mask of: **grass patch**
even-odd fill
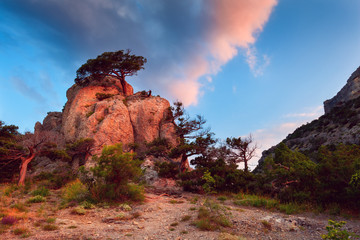
[[[182,217],[181,220],[182,221],[187,221],[191,219],[191,216],[190,215],[186,215]]]
[[[198,197],[193,197],[190,201],[191,204],[196,204],[198,201]]]
[[[30,231],[26,228],[16,228],[13,230],[13,234],[16,235],[22,235],[29,232]]]
[[[55,223],[56,219],[57,218],[47,218],[46,221],[48,223]]]
[[[214,202],[207,199],[204,203],[204,206],[200,207],[198,211],[198,215],[197,220],[193,222],[193,226],[194,225],[201,230],[208,231],[212,231],[220,229],[222,227],[231,227],[232,224],[228,218],[229,213],[226,208]]]
[[[47,225],[43,225],[42,228],[44,231],[51,231],[58,230],[58,226],[51,224],[45,224]]]
[[[169,201],[169,203],[174,204],[180,204],[185,202],[181,200],[175,200],[173,199]]]
[[[194,207],[189,208],[190,211],[194,211],[198,208]]]
[[[45,202],[46,200],[46,198],[42,196],[38,195],[35,196],[30,198],[25,202],[30,203],[38,203]]]
[[[302,211],[302,206],[299,205],[295,203],[288,203],[284,204],[280,204],[279,206],[279,210],[284,213],[289,215],[292,214],[298,213]]]
[[[43,197],[47,197],[49,194],[49,189],[44,186],[41,186],[39,187],[35,190],[31,192],[31,195],[34,196],[38,196],[38,195]]]
[[[228,198],[225,196],[219,196],[217,199],[217,200],[222,201],[222,202],[227,200]]]
[[[22,212],[26,212],[27,210],[26,205],[25,207],[24,203],[20,202],[17,203],[12,205],[11,208],[17,209],[18,211]]]
[[[72,202],[70,201],[80,202],[84,201],[89,195],[89,192],[87,186],[84,184],[78,179],[75,180],[65,185],[62,197],[65,202]]]
[[[173,222],[175,223],[172,223],[169,225],[173,227],[178,226],[178,222]]]
[[[264,220],[261,222],[264,228],[270,231],[271,231],[272,227],[272,226],[268,221]]]
[[[80,207],[76,207],[71,210],[71,214],[80,215],[85,215],[86,213],[86,211],[83,207],[79,206]]]
[[[125,203],[121,204],[120,203],[119,207],[121,210],[126,211],[131,211],[132,210],[131,206]]]

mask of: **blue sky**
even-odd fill
[[[21,131],[32,131],[36,121],[42,121],[48,111],[60,111],[66,101],[66,91],[73,83],[76,71],[87,59],[95,57],[105,51],[112,51],[131,48],[134,54],[142,55],[148,59],[145,69],[136,76],[128,79],[137,91],[152,89],[154,94],[158,94],[172,101],[178,99],[183,101],[191,115],[200,114],[206,118],[209,125],[219,138],[252,134],[261,151],[277,143],[297,127],[318,117],[323,114],[322,103],[338,92],[351,74],[360,64],[360,0],[318,0],[306,1],[284,0],[186,0],[182,1],[168,0],[108,0],[100,1],[92,0],[64,1],[46,0],[1,0],[0,8],[0,120],[19,126]]]

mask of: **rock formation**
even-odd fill
[[[169,101],[158,96],[150,96],[144,91],[133,94],[133,88],[128,84],[126,94],[122,90],[121,84],[114,77],[107,77],[106,82],[101,84],[95,83],[85,87],[81,87],[75,84],[67,91],[67,102],[62,112],[50,112],[45,118],[42,124],[37,122],[35,126],[35,134],[41,134],[48,130],[59,137],[56,144],[63,146],[67,143],[72,143],[82,138],[91,138],[96,141],[92,150],[92,154],[99,154],[104,146],[122,142],[125,148],[131,144],[136,143],[140,148],[145,146],[145,142],[150,142],[157,138],[166,138],[173,147],[177,144],[177,137],[175,133],[175,126],[172,120]]]
[[[344,87],[338,92],[336,96],[331,99],[324,102],[325,114],[318,119],[311,122],[300,127],[286,137],[283,141],[290,149],[294,150],[296,149],[304,153],[311,153],[315,152],[323,145],[329,145],[342,143],[347,144],[360,144],[360,66],[351,76]],[[278,146],[273,146],[273,147],[263,152],[258,165],[255,171],[260,170],[265,158],[269,155],[274,153],[274,149]]]
[[[340,106],[346,102],[353,99],[358,98],[360,95],[360,66],[350,77],[347,81],[346,85],[337,93],[337,95],[330,99],[324,102],[324,106],[325,114],[329,113],[335,106]]]

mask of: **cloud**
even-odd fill
[[[255,76],[261,75],[264,69],[270,62],[269,58],[265,54],[263,57],[263,62],[259,67],[254,45],[257,34],[262,31],[263,27],[267,21],[273,8],[277,2],[276,0],[259,0],[255,1],[237,0],[230,0],[226,1],[212,1],[212,5],[209,12],[211,13],[208,17],[210,24],[205,34],[205,38],[202,40],[205,47],[202,52],[198,47],[197,58],[188,58],[189,65],[196,66],[200,61],[202,68],[196,72],[185,70],[186,76],[182,81],[187,82],[182,88],[177,84],[172,87],[176,90],[175,94],[179,98],[185,98],[187,104],[196,104],[199,90],[195,91],[187,91],[187,87],[190,85],[194,88],[202,87],[198,83],[199,77],[209,74],[215,74],[220,71],[222,66],[238,54],[238,48],[246,49],[246,55],[249,66]],[[180,91],[182,94],[178,94]]]
[[[246,49],[246,60],[254,76],[257,77],[263,75],[265,69],[270,63],[270,59],[267,55],[263,55],[261,60],[258,58],[256,49],[254,47],[250,47]]]
[[[316,107],[312,109],[311,108],[309,112],[295,113],[286,114],[284,117],[287,118],[314,118],[319,116],[323,114],[324,113],[323,106],[320,105]]]
[[[185,105],[196,104],[203,91],[202,88],[210,82],[200,80],[220,72],[222,66],[238,54],[238,48],[246,50],[250,54],[245,54],[254,75],[261,74],[263,68],[268,62],[265,57],[259,65],[254,45],[257,37],[268,20],[273,8],[277,4],[277,0],[228,0],[224,1],[216,0],[201,1],[185,0],[162,0],[156,1],[136,0],[76,0],[49,1],[29,0],[2,0],[0,6],[14,22],[18,24],[29,38],[27,42],[42,50],[40,58],[72,71],[68,81],[72,81],[77,67],[89,58],[93,58],[105,51],[113,51],[121,49],[132,49],[134,54],[142,55],[149,59],[144,72],[140,73],[133,84],[139,88],[152,89],[159,92],[166,97],[183,101]],[[22,39],[15,39],[16,43],[21,44]]]
[[[28,85],[27,84],[22,78],[18,77],[12,77],[11,80],[16,89],[22,94],[27,97],[41,104],[42,104],[47,101],[46,100],[42,95],[33,88]]]

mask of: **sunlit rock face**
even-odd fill
[[[340,106],[344,104],[344,103],[348,101],[359,97],[360,95],[360,67],[354,72],[353,72],[349,79],[348,79],[346,84],[337,94],[337,95],[330,99],[324,102],[324,106],[325,114],[330,112],[335,106]]]
[[[105,145],[110,145],[121,142],[127,151],[129,144],[136,143],[140,149],[144,148],[146,142],[150,142],[159,137],[167,139],[172,146],[177,145],[177,137],[175,133],[175,126],[172,120],[169,101],[158,96],[150,96],[145,92],[140,92],[133,94],[133,89],[129,84],[126,88],[126,92],[124,93],[120,83],[113,78],[109,78],[109,84],[102,85],[94,84],[85,87],[81,87],[75,84],[67,92],[67,102],[62,112],[52,112],[44,119],[43,124],[36,122],[35,133],[40,135],[45,131],[51,131],[61,137],[58,142],[61,145],[74,142],[82,138],[91,138],[96,140],[91,154],[99,154]]]

